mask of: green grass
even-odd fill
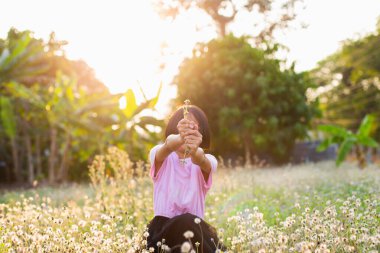
[[[362,199],[373,198],[380,195],[380,167],[373,165],[365,170],[361,170],[353,165],[348,163],[337,169],[332,162],[322,162],[315,164],[301,165],[289,167],[273,168],[250,170],[234,170],[228,173],[232,178],[241,183],[231,191],[228,191],[228,195],[223,203],[216,204],[210,200],[210,205],[216,205],[215,209],[220,210],[217,214],[221,216],[218,220],[218,224],[226,220],[222,217],[230,216],[249,208],[257,207],[264,215],[264,219],[269,225],[273,225],[277,223],[276,218],[284,219],[294,213],[298,214],[302,211],[295,207],[297,202],[304,209],[306,206],[312,210],[325,207],[328,200],[339,205],[342,203],[336,203],[336,200],[344,200],[354,194]],[[226,191],[224,188],[216,190],[216,196],[220,192]],[[274,216],[277,211],[279,216]],[[283,179],[278,181],[276,177]],[[376,207],[380,212],[380,206]],[[217,182],[217,187],[220,187]]]
[[[45,186],[33,188],[25,190],[9,190],[11,191],[3,190],[0,194],[0,203],[7,203],[11,204],[21,200],[23,198],[35,198],[37,195],[39,199],[47,198],[51,198],[51,206],[58,206],[63,205],[69,201],[75,201],[78,205],[82,206],[84,203],[84,197],[87,196],[94,199],[95,193],[91,186],[87,184],[65,184],[60,186],[55,187]]]
[[[346,163],[337,169],[332,161],[313,164],[255,169],[240,168],[224,169],[219,168],[213,178],[213,184],[206,198],[206,211],[204,219],[217,228],[222,228],[226,231],[223,237],[226,245],[235,247],[233,252],[240,252],[255,247],[253,253],[262,248],[277,250],[280,246],[285,251],[296,248],[307,241],[314,244],[308,245],[315,251],[320,243],[317,238],[321,233],[327,237],[326,245],[333,252],[346,252],[352,250],[359,252],[368,251],[380,246],[371,244],[371,238],[364,241],[358,241],[359,236],[376,237],[380,230],[380,168],[375,164],[362,171],[354,165]],[[0,192],[0,246],[0,252],[5,251],[9,245],[16,245],[12,238],[15,231],[22,234],[37,228],[43,235],[49,228],[51,235],[65,242],[61,245],[59,240],[47,245],[61,249],[83,247],[85,252],[92,251],[93,241],[86,241],[83,237],[85,232],[98,231],[92,235],[94,240],[99,242],[99,249],[123,252],[134,243],[129,239],[137,235],[153,216],[153,185],[149,176],[136,179],[126,179],[116,182],[112,185],[100,186],[96,189],[87,184],[69,184],[58,187],[38,187],[33,189]],[[37,239],[36,246],[20,236],[22,250],[42,247]],[[278,243],[278,238],[283,235],[295,237],[294,241],[289,241],[285,246]],[[337,211],[335,217],[324,217],[324,213],[329,207]],[[369,230],[354,237],[351,228]],[[284,227],[284,221],[293,219],[295,223],[292,227]],[[249,215],[263,215],[263,225],[257,218],[251,219]],[[316,218],[315,224],[302,225],[302,221],[310,222],[311,217]],[[256,241],[259,237],[271,243],[263,245]],[[354,221],[346,215],[355,209]],[[109,240],[111,246],[102,244],[103,236]],[[338,232],[331,226],[343,226],[343,231]],[[25,223],[26,219],[35,225],[31,228]],[[361,203],[357,208],[354,204],[359,198]],[[5,234],[6,241],[1,241],[1,234]],[[346,242],[339,241],[336,245],[335,240],[340,240],[346,238]],[[109,220],[103,217],[114,217]],[[74,230],[76,225],[80,230]],[[57,223],[60,219],[63,224]]]
[[[279,212],[279,218],[284,218],[297,211],[294,204],[298,203],[312,209],[323,206],[327,200],[345,199],[355,193],[362,198],[367,198],[380,193],[379,180],[380,168],[374,166],[366,170],[360,170],[354,166],[347,164],[341,168],[335,168],[332,162],[324,162],[319,164],[301,165],[291,167],[271,168],[250,170],[240,169],[218,170],[209,196],[219,197],[226,200],[219,204],[215,203],[211,197],[207,198],[206,205],[215,207],[221,217],[233,215],[248,208],[258,207],[264,215],[266,221],[270,224],[276,224],[275,212]],[[47,197],[51,199],[51,206],[58,206],[63,205],[69,201],[74,201],[81,207],[84,203],[84,196],[94,199],[95,193],[90,184],[67,184],[57,187],[43,186],[25,190],[0,191],[0,203],[14,203],[24,198],[39,196],[40,199]],[[277,175],[281,172],[283,177],[298,176],[292,180],[284,180],[279,183],[272,180],[270,174]],[[237,187],[233,184],[223,186],[224,178],[231,176],[232,181],[238,182]],[[219,218],[220,223],[225,219]],[[150,187],[148,182],[145,187]],[[227,194],[226,198],[221,196]]]

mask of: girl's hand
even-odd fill
[[[198,130],[198,128],[196,124],[194,122],[187,119],[182,119],[178,122],[177,126],[178,132],[180,136],[184,143],[185,141],[185,136],[186,136],[188,131],[191,130]]]
[[[189,148],[189,153],[191,156],[195,155],[196,152],[198,148],[202,142],[202,136],[198,130],[198,128],[199,127],[195,126],[195,130],[188,130],[185,135],[184,139],[186,144]]]

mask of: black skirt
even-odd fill
[[[216,229],[202,219],[195,215],[186,212],[185,214],[179,215],[172,218],[161,216],[155,216],[148,225],[148,229],[149,235],[147,239],[148,250],[152,246],[155,250],[154,252],[161,252],[163,243],[162,239],[165,239],[164,244],[171,248],[170,252],[181,252],[181,247],[184,242],[188,241],[193,249],[197,252],[196,242],[199,242],[198,252],[209,253],[214,252],[218,249],[225,251],[228,249],[218,240]],[[185,239],[184,233],[187,231],[193,231],[193,237],[189,239]],[[195,223],[195,218],[199,218],[201,222],[198,224]],[[162,242],[160,246],[157,245],[158,242]]]

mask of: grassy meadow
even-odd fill
[[[219,167],[217,173],[213,175],[213,185],[207,195],[205,220],[217,228],[219,236],[231,252],[380,252],[380,168],[374,164],[362,171],[353,164],[347,163],[337,169],[332,161],[300,165],[268,168]],[[67,185],[56,188],[40,187],[23,191],[0,192],[0,252],[150,252],[145,246],[147,233],[143,233],[145,226],[153,216],[153,185],[147,173],[149,165],[140,163],[133,167],[126,154],[117,150],[111,150],[107,156],[98,156],[90,168],[91,184]],[[201,252],[199,247],[193,244],[193,252]],[[164,242],[160,251],[165,252]]]

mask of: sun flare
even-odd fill
[[[68,56],[73,59],[84,59],[95,71],[97,77],[107,85],[112,93],[123,92],[130,88],[134,89],[138,103],[144,99],[140,91],[140,85],[148,98],[155,95],[161,82],[164,86],[157,107],[160,112],[167,112],[167,105],[170,99],[176,97],[176,88],[171,84],[180,64],[184,57],[190,56],[195,43],[209,40],[216,37],[216,31],[210,18],[201,11],[190,11],[179,16],[175,22],[160,19],[150,0],[128,2],[120,0],[110,2],[106,1],[79,1],[69,0],[60,5],[58,11],[56,2],[41,0],[30,1],[24,0],[16,0],[5,3],[6,11],[2,13],[2,21],[0,25],[0,32],[3,37],[12,26],[20,30],[32,30],[36,36],[47,39],[50,32],[55,31],[57,39],[65,40],[70,43],[64,48]],[[379,2],[368,0],[359,5],[354,1],[345,1],[346,11],[340,14],[340,22],[333,22],[336,18],[336,11],[342,1],[335,1],[326,11],[324,1],[309,1],[305,1],[307,8],[301,15],[301,21],[311,25],[305,30],[290,31],[285,34],[279,34],[279,40],[289,47],[290,51],[281,56],[291,61],[296,60],[296,67],[300,70],[305,70],[313,67],[316,62],[334,51],[338,48],[340,41],[349,37],[355,32],[373,30],[380,6]],[[250,32],[253,28],[249,16],[242,15],[229,27],[238,35]],[[355,16],[361,16],[360,21],[350,18]],[[325,36],[321,42],[321,36]],[[322,14],[324,19],[320,19]]]

